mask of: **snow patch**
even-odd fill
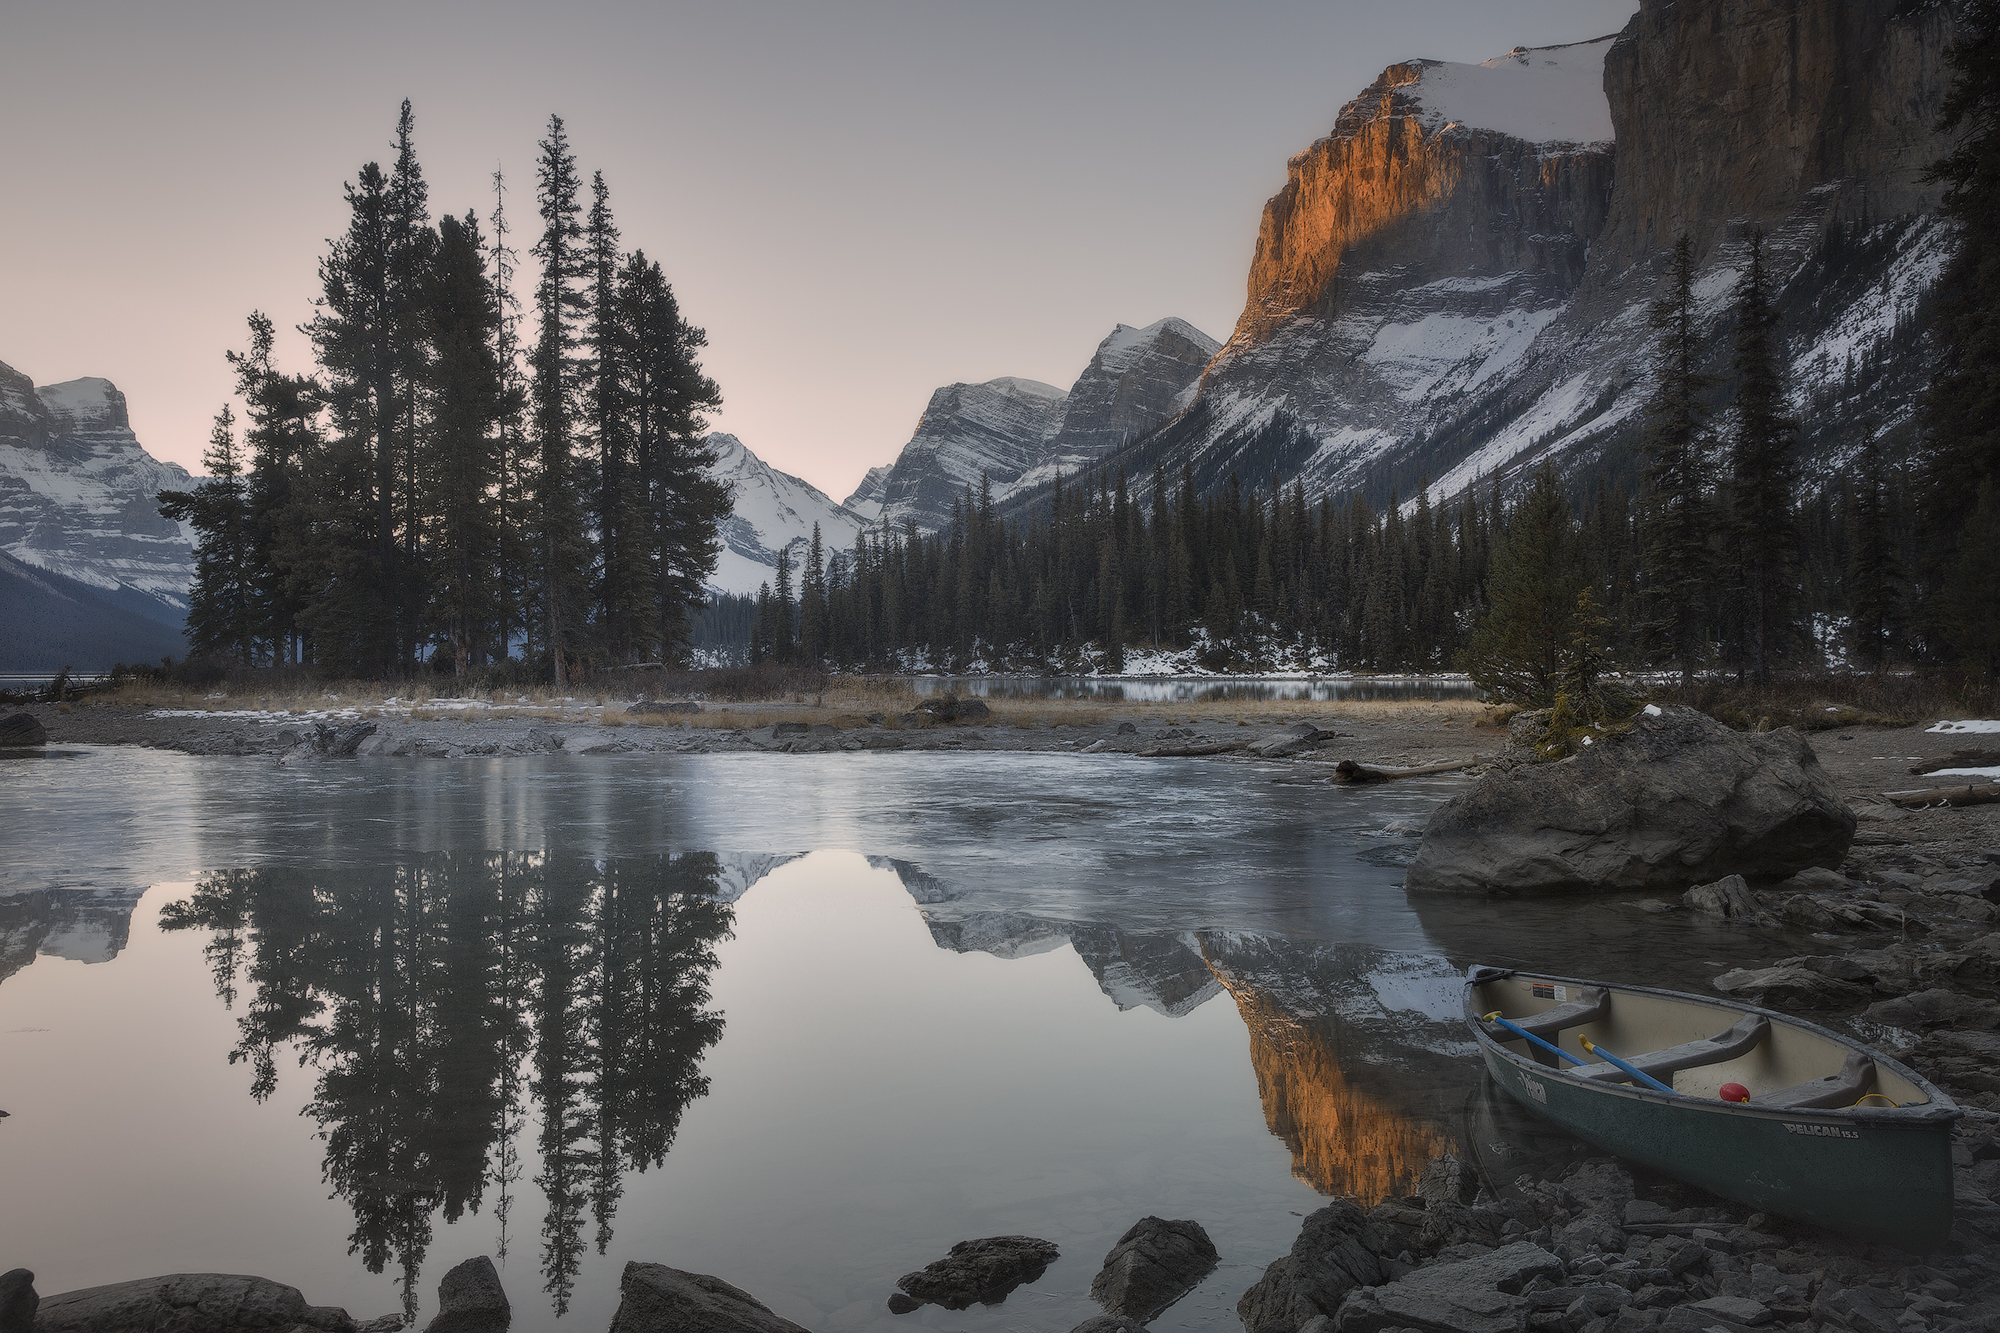
[[[1521,48],[1477,65],[1452,62],[1417,61],[1423,71],[1413,91],[1423,105],[1426,127],[1437,130],[1458,126],[1497,131],[1531,143],[1607,144],[1615,138],[1603,85],[1604,56],[1616,38],[1608,37],[1591,42],[1548,48]]]
[[[1927,733],[1948,734],[2000,734],[2000,719],[1941,721],[1927,729]]]
[[[2000,766],[1977,768],[1951,768],[1935,770],[1924,776],[1935,777],[1959,776],[1984,778],[1994,780],[2000,780]]]

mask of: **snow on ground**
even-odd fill
[[[1941,721],[1927,729],[1927,733],[1948,734],[2000,734],[2000,719]]]
[[[152,709],[146,716],[163,719],[186,718],[234,719],[257,721],[333,722],[358,720],[367,717],[407,717],[416,711],[457,713],[469,716],[498,711],[533,710],[537,713],[557,712],[580,715],[599,706],[570,696],[538,703],[520,695],[513,700],[497,697],[491,700],[456,698],[416,700],[393,697],[377,702],[348,704],[329,694],[325,707],[306,709]]]
[[[1614,132],[1603,87],[1604,55],[1615,38],[1607,37],[1591,42],[1548,48],[1521,48],[1477,65],[1426,61],[1415,91],[1426,111],[1425,120],[1432,130],[1452,125],[1498,131],[1532,143],[1563,142],[1585,144],[1613,141]]]
[[[1984,778],[1991,780],[2000,780],[2000,767],[1986,767],[1982,768],[1950,768],[1933,771],[1925,776],[1934,778],[1959,776]]]

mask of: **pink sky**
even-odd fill
[[[1466,60],[1617,31],[1636,0],[1407,0],[1403,3],[1100,3],[502,4],[31,3],[9,14],[0,61],[0,359],[42,384],[96,374],[126,391],[137,435],[153,454],[197,468],[212,416],[231,391],[223,350],[243,345],[244,316],[261,307],[285,330],[309,318],[318,257],[345,221],[341,187],[367,159],[387,160],[399,99],[410,96],[434,212],[490,211],[489,173],[506,168],[517,243],[532,241],[534,144],[551,110],[565,116],[583,170],[604,169],[625,243],[663,261],[688,317],[709,331],[706,365],[726,397],[716,422],[768,461],[843,499],[867,467],[895,459],[935,386],[1015,374],[1067,387],[1111,326],[1179,315],[1221,339],[1234,326],[1263,201],[1283,183],[1286,159],[1328,130],[1339,107],[1392,61],[1422,56]],[[310,369],[303,337],[280,343],[287,368]]]

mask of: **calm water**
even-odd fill
[[[1047,676],[910,677],[916,693],[925,696],[950,692],[962,697],[1021,699],[1073,699],[1160,703],[1217,703],[1237,701],[1292,700],[1305,702],[1434,700],[1482,697],[1469,681],[1432,678],[1250,678],[1170,677],[1135,679]]]
[[[1009,754],[633,757],[333,763],[309,770],[133,749],[0,764],[0,1109],[0,1267],[33,1267],[43,1292],[186,1269],[263,1273],[365,1317],[414,1303],[428,1320],[438,1276],[464,1257],[495,1254],[522,1330],[605,1327],[629,1258],[719,1274],[814,1330],[1066,1330],[1093,1312],[1087,1283],[1118,1234],[1145,1213],[1200,1219],[1223,1251],[1223,1268],[1153,1328],[1234,1326],[1233,1303],[1326,1193],[1392,1194],[1471,1123],[1489,1155],[1560,1148],[1487,1101],[1455,1018],[1455,971],[1471,958],[1685,986],[1770,945],[1685,921],[1636,920],[1625,908],[1412,903],[1398,887],[1416,826],[1458,778],[1351,789],[1273,784],[1283,766]],[[1045,1277],[994,1307],[888,1315],[893,1280],[963,1238],[1009,1232],[1046,1236],[1064,1252]]]

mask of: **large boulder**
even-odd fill
[[[39,1300],[33,1285],[34,1273],[26,1268],[17,1268],[0,1274],[0,1333],[33,1333],[34,1322]]]
[[[1351,1199],[1338,1199],[1307,1217],[1289,1254],[1267,1266],[1264,1275],[1243,1294],[1236,1307],[1246,1333],[1296,1333],[1314,1318],[1335,1314],[1345,1297],[1355,1289],[1389,1282],[1398,1271],[1383,1255],[1389,1241]]]
[[[426,1328],[426,1333],[508,1333],[511,1321],[511,1308],[491,1259],[484,1255],[461,1262],[446,1273],[439,1286],[439,1310]]]
[[[183,1273],[77,1290],[42,1298],[35,1316],[34,1333],[129,1333],[133,1330],[171,1330],[175,1333],[234,1333],[238,1330],[292,1330],[301,1325],[328,1333],[352,1333],[354,1322],[342,1309],[308,1306],[298,1289],[255,1276],[206,1273]]]
[[[1202,1226],[1193,1220],[1169,1220],[1148,1216],[1132,1226],[1107,1254],[1101,1270],[1091,1282],[1090,1293],[1109,1314],[1128,1316],[1143,1324],[1158,1316],[1194,1286],[1220,1262],[1218,1252]]]
[[[687,1272],[656,1263],[627,1262],[621,1281],[621,1301],[610,1326],[610,1333],[808,1333],[804,1328],[775,1314],[749,1294],[713,1276]]]
[[[46,744],[47,732],[41,724],[31,713],[19,712],[0,720],[0,747],[16,747],[41,746]]]
[[[1414,1329],[1429,1333],[1519,1333],[1526,1325],[1529,1306],[1519,1293],[1537,1278],[1561,1280],[1564,1270],[1559,1257],[1525,1240],[1465,1261],[1420,1269],[1390,1284],[1351,1293],[1333,1320],[1338,1333],[1378,1333],[1391,1329]]]
[[[962,1310],[974,1303],[997,1304],[1020,1285],[1037,1281],[1060,1253],[1054,1242],[1019,1234],[956,1242],[945,1257],[898,1279],[899,1292],[890,1298],[890,1310],[904,1314],[929,1302],[951,1310]]]
[[[1803,737],[1789,728],[1760,735],[1738,733],[1689,707],[1647,707],[1622,731],[1608,731],[1577,755],[1551,764],[1518,763],[1489,772],[1474,789],[1441,806],[1430,819],[1406,881],[1411,890],[1508,895],[1593,892],[1668,894],[1737,874],[1752,882],[1780,881],[1809,866],[1835,867],[1843,860],[1857,823]]]

